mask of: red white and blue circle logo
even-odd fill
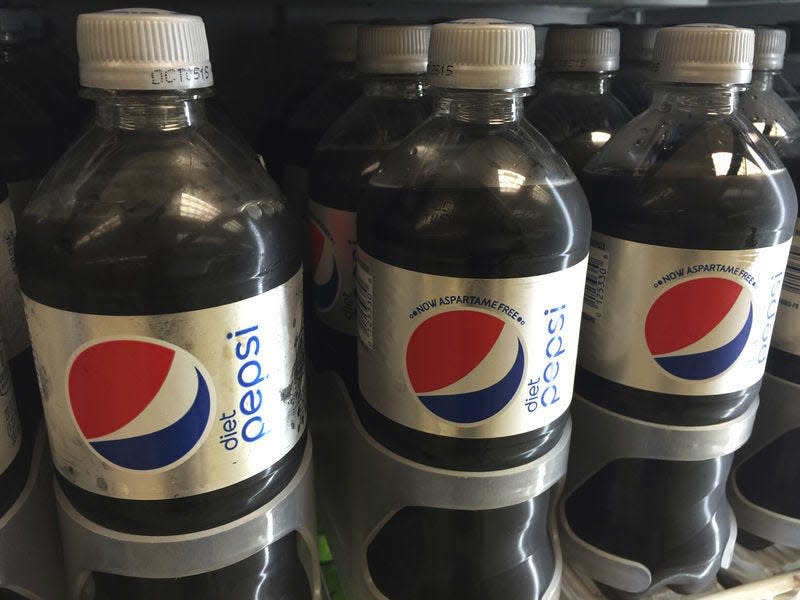
[[[409,340],[406,351],[406,366],[411,385],[420,400],[431,412],[448,421],[460,423],[475,423],[493,416],[503,409],[514,396],[520,385],[524,374],[525,355],[521,341],[512,327],[496,316],[474,310],[455,310],[442,313],[429,318],[416,327]]]
[[[704,380],[720,375],[734,364],[746,345],[753,324],[753,308],[749,293],[742,285],[735,281],[721,278],[708,277],[686,281],[668,289],[651,306],[645,321],[645,336],[648,348],[658,364],[669,373],[677,377],[690,380]]]
[[[333,241],[329,238],[318,224],[310,220],[311,234],[313,281],[313,295],[316,306],[323,311],[329,309],[334,305],[338,292],[340,278],[335,258]]]
[[[161,469],[189,457],[202,440],[209,425],[212,400],[206,370],[195,357],[181,348],[150,338],[110,339],[94,343],[84,348],[74,357],[68,371],[68,387],[69,401],[77,426],[90,446],[104,459],[123,468],[141,471]]]

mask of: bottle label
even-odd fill
[[[2,341],[0,339],[0,474],[2,474],[14,460],[21,447],[21,429],[14,397],[10,373]]]
[[[775,331],[772,343],[773,347],[800,357],[800,219],[797,219],[783,286],[781,293]]]
[[[13,358],[21,353],[30,345],[20,289],[14,261],[14,246],[16,234],[15,222],[10,200],[0,201],[0,330],[2,330],[9,356]]]
[[[77,313],[56,309],[25,298],[54,463],[64,478],[93,493],[119,498],[150,500],[190,496],[231,486],[269,468],[298,442],[306,426],[302,313],[302,276],[300,271],[285,284],[254,297],[218,307],[165,315],[115,316]]]
[[[568,409],[572,394],[580,321],[580,310],[587,260],[562,271],[531,277],[494,279],[470,279],[423,274],[389,265],[359,251],[357,285],[359,304],[359,383],[362,394],[373,407],[388,418],[407,427],[437,435],[461,438],[494,438],[530,432],[553,422]]]
[[[313,297],[315,313],[324,324],[338,331],[352,336],[356,336],[355,260],[356,248],[356,213],[323,206],[309,200],[310,232],[311,239],[313,282]]]
[[[635,388],[661,393],[697,396],[733,393],[757,383],[762,378],[778,306],[780,292],[790,241],[768,248],[740,250],[702,250],[671,248],[632,242],[593,232],[583,309],[583,325],[579,362],[581,366],[606,379]]]

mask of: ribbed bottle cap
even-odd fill
[[[656,36],[661,27],[645,26],[634,26],[621,27],[621,47],[620,54],[622,59],[628,61],[633,61],[652,62]]]
[[[655,79],[659,81],[691,83],[730,84],[750,82],[752,74],[753,52],[755,35],[753,30],[717,24],[694,24],[663,28],[658,32],[654,51]]]
[[[374,74],[410,74],[425,73],[427,66],[431,26],[426,24],[374,24],[361,26],[358,31],[357,68],[360,72]]]
[[[431,34],[428,70],[430,84],[438,87],[462,89],[518,89],[532,86],[535,81],[535,35],[533,26],[494,19],[466,19],[433,25]]]
[[[356,60],[356,52],[359,23],[351,22],[334,22],[326,25],[324,35],[324,52],[325,58],[328,62],[349,63],[354,63]]]
[[[618,29],[607,27],[571,27],[559,26],[549,28],[545,48],[544,67],[551,71],[599,72],[616,71],[619,67],[620,34]]]
[[[545,47],[547,35],[549,27],[547,26],[534,25],[535,33],[536,52],[535,63],[538,67],[542,63],[545,52]]]
[[[753,70],[779,70],[783,68],[784,56],[786,48],[787,35],[785,30],[779,28],[761,27],[755,28],[755,42],[754,47]]]
[[[92,88],[128,90],[177,90],[202,88],[214,85],[204,24],[201,17],[159,10],[133,8],[83,14],[79,15],[77,23],[77,40],[81,86]]]

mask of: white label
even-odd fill
[[[313,290],[314,310],[319,319],[329,327],[346,334],[355,336],[357,328],[356,323],[355,263],[356,243],[356,212],[332,209],[309,200],[310,230],[312,254]]]
[[[632,387],[655,392],[695,396],[729,393],[744,389],[758,382],[762,377],[776,315],[789,242],[766,248],[726,251],[681,249],[649,245],[619,239],[594,232],[592,241],[584,304],[584,319],[579,360],[581,366],[607,379]]]
[[[3,347],[2,340],[0,340],[0,475],[5,471],[15,458],[21,446],[21,435],[20,424],[15,403],[12,384],[6,356]]]
[[[0,329],[3,333],[7,348],[10,357],[14,357],[23,352],[29,345],[29,339],[20,289],[14,261],[14,246],[16,234],[15,223],[10,200],[0,202]]]
[[[795,355],[800,356],[800,218],[796,223],[792,244],[785,275],[783,287],[780,298],[780,302],[772,344],[776,348]]]
[[[190,496],[226,487],[268,469],[297,443],[304,431],[306,422],[302,336],[302,276],[299,272],[285,284],[255,297],[227,305],[182,313],[145,316],[115,316],[71,313],[25,299],[54,463],[63,476],[76,485],[94,493],[128,499],[162,499]]]
[[[392,266],[359,252],[359,306],[369,306],[371,317],[360,318],[359,385],[366,400],[386,417],[411,428],[443,436],[467,438],[495,438],[534,431],[557,419],[568,409],[573,388],[586,260],[566,270],[533,277],[493,279],[471,279],[429,275]]]

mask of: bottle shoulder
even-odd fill
[[[424,96],[413,98],[398,98],[363,95],[348,108],[331,126],[322,137],[317,145],[317,150],[382,148],[391,143],[395,143],[399,141],[430,116],[432,105],[430,97]]]
[[[632,119],[631,113],[617,97],[611,93],[583,94],[566,93],[558,90],[546,90],[530,100],[525,109],[526,118],[551,141],[559,140],[593,131],[612,133],[619,129]]]
[[[765,90],[748,89],[741,95],[740,110],[754,126],[761,133],[774,144],[778,143],[782,138],[800,128],[800,119],[784,100],[773,89]]]
[[[441,116],[433,116],[387,154],[380,169],[372,178],[371,185],[375,187],[455,188],[497,188],[501,178],[513,178],[523,185],[558,185],[573,181],[575,176],[565,161],[555,150],[550,142],[525,119],[503,124],[466,123]]]
[[[288,232],[296,226],[275,184],[269,179],[253,152],[210,124],[168,132],[107,130],[94,125],[86,131],[49,172],[23,213],[19,228],[18,248],[23,286],[33,291],[45,275],[58,268],[57,279],[72,278],[73,286],[83,279],[98,278],[91,287],[116,286],[115,293],[149,287],[175,296],[181,284],[186,292],[214,284],[235,284],[249,280],[286,278],[299,268],[300,252],[297,241]]]
[[[655,177],[673,177],[679,170],[681,178],[719,176],[723,158],[729,155],[742,160],[742,164],[748,175],[767,174],[783,169],[775,150],[739,110],[729,114],[713,115],[687,111],[675,111],[654,106],[633,119],[613,136],[590,162],[585,169],[595,173],[630,173]]]
[[[735,249],[770,246],[790,238],[796,211],[796,197],[791,180],[773,147],[739,112],[726,115],[666,114],[652,107],[618,132],[587,165],[581,176],[592,210],[596,230],[625,239],[666,246],[718,249]]]
[[[584,194],[564,160],[536,130],[524,121],[505,126],[465,125],[435,116],[385,157],[381,169],[371,178],[358,212],[359,245],[375,257],[408,269],[459,276],[482,277],[510,277],[534,275],[564,268],[583,258],[588,250],[590,216]]]

